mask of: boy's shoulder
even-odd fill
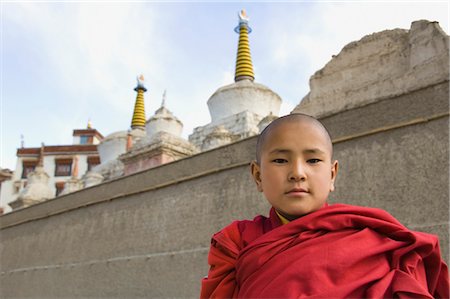
[[[253,220],[237,220],[228,225],[212,236],[212,244],[221,246],[233,251],[238,251],[260,236],[281,225],[281,224],[272,208],[268,217],[261,215],[256,216]]]

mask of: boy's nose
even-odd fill
[[[306,175],[304,170],[305,170],[302,164],[300,163],[295,163],[292,168],[289,174],[289,180],[292,181],[302,181],[306,179]]]

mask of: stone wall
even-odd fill
[[[102,298],[198,297],[201,278],[208,272],[207,255],[211,235],[233,220],[251,218],[260,213],[267,214],[269,206],[257,191],[250,177],[249,162],[253,159],[256,136],[239,142],[139,173],[118,179],[21,210],[1,216],[1,268],[0,279],[2,298]],[[337,191],[331,195],[331,202],[341,202],[385,208],[409,227],[417,230],[435,233],[440,236],[444,256],[448,262],[449,178],[449,153],[448,82],[418,90],[414,92],[344,112],[322,119],[331,131],[335,146],[335,156],[340,162],[340,171],[337,181]]]

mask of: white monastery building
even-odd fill
[[[1,188],[1,195],[0,204],[3,208],[8,204],[17,207],[27,206],[25,199],[29,197],[30,190],[39,190],[38,194],[45,195],[46,199],[54,197],[63,193],[67,183],[71,179],[80,179],[88,171],[100,163],[97,146],[104,137],[88,123],[87,129],[77,129],[73,130],[73,145],[65,145],[47,146],[43,144],[41,147],[29,148],[21,148],[17,149],[17,160],[16,167],[10,179],[3,182]],[[40,171],[39,178],[32,176],[38,167]],[[29,179],[30,174],[34,179],[31,185]],[[36,184],[40,186],[36,189],[32,186]],[[5,213],[9,210],[6,206]],[[46,181],[45,185],[40,183]]]

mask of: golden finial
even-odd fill
[[[144,81],[145,82],[143,74],[142,74],[137,77],[137,88],[136,86],[135,91],[138,91],[138,89],[143,89],[145,91],[147,90],[144,85]]]
[[[246,10],[244,9],[242,9],[239,15],[239,16],[241,20],[245,20],[248,21],[249,19],[246,13]]]

